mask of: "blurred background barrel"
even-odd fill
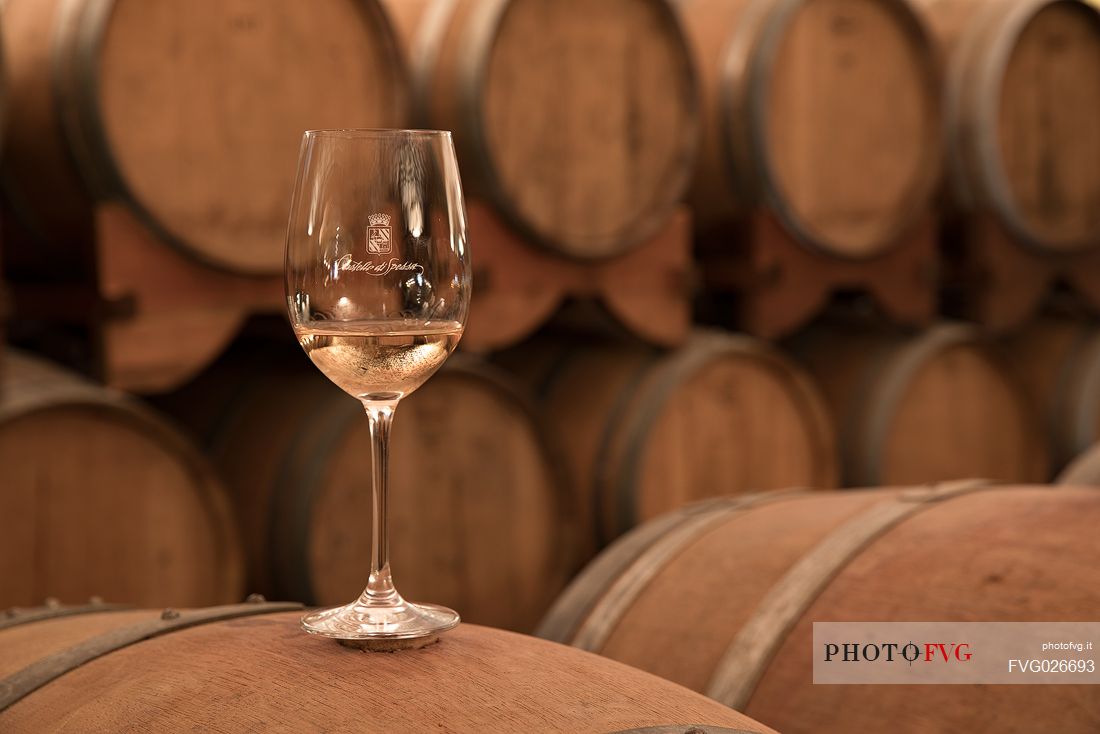
[[[391,444],[389,510],[394,577],[405,597],[451,605],[468,621],[529,632],[565,582],[574,557],[571,517],[558,463],[528,402],[503,374],[472,358],[453,357],[442,371],[403,402],[396,416]],[[175,400],[182,417],[206,437],[207,445],[234,498],[249,559],[250,588],[274,598],[293,598],[319,604],[343,603],[362,592],[370,559],[371,463],[368,423],[361,406],[307,365],[254,355],[235,366],[214,371],[205,382],[191,387]]]
[[[500,359],[535,389],[550,427],[564,451],[587,549],[596,548],[643,521],[697,499],[752,490],[792,486],[835,487],[837,473],[835,442],[822,398],[803,372],[766,343],[745,336],[699,330],[683,348],[670,352],[605,340],[557,343],[548,342],[502,355]]]
[[[1076,0],[1013,0],[1009,2],[981,2],[977,0],[921,0],[928,21],[942,44],[947,71],[946,114],[951,191],[955,205],[965,210],[987,212],[1020,242],[1050,255],[1100,247],[1100,124],[1100,13],[1095,6]]]
[[[52,258],[40,252],[10,252],[10,258],[30,260],[46,268],[64,269],[79,253],[95,200],[121,201],[161,237],[197,260],[241,274],[281,273],[283,243],[297,151],[303,130],[330,127],[400,127],[406,120],[406,87],[396,39],[376,0],[317,0],[306,5],[290,0],[246,0],[229,4],[213,0],[187,2],[11,0],[4,3],[3,20],[11,92],[3,162],[5,186],[15,211],[44,238],[59,242]]]
[[[989,487],[961,483],[930,490],[891,489],[757,497],[754,502],[719,500],[655,520],[611,546],[577,578],[544,621],[539,635],[594,651],[710,695],[788,734],[988,732],[991,712],[1017,732],[1055,729],[1061,734],[1090,734],[1100,718],[1100,698],[1076,686],[922,685],[812,685],[813,622],[864,620],[1037,621],[1092,621],[1100,598],[1100,544],[1085,542],[1100,521],[1100,493],[1091,488]],[[707,610],[687,623],[669,621],[675,610]],[[1077,539],[1067,553],[1067,538]]]
[[[1051,315],[1034,321],[1018,332],[1007,337],[1004,343],[1006,360],[1018,377],[1047,438],[1052,476],[1065,467],[1070,460],[1100,440],[1100,330],[1094,320]]]
[[[998,726],[1096,734],[1097,700],[1068,688],[809,686],[807,654],[812,619],[1082,619],[1097,606],[1097,495],[1080,488],[992,488],[964,478],[1041,482],[1076,456],[1059,481],[1099,485],[1100,380],[1100,11],[1080,0],[240,0],[0,0],[9,89],[4,95],[0,265],[11,292],[10,339],[147,398],[192,431],[187,438],[144,403],[16,353],[0,380],[0,606],[95,597],[152,607],[228,603],[251,591],[318,604],[346,603],[363,589],[370,555],[370,443],[362,407],[311,368],[283,319],[282,250],[296,154],[303,129],[420,126],[452,130],[460,158],[475,281],[474,313],[459,355],[399,407],[391,447],[390,533],[397,585],[410,599],[446,603],[470,622],[530,632],[582,564],[621,535],[562,597],[541,631],[743,706],[784,732],[979,731]],[[69,672],[0,713],[3,731],[123,726],[237,728],[340,720],[396,729],[610,730],[680,721],[765,730],[731,712],[613,663],[465,624],[425,651],[370,658],[303,635],[290,614],[123,611],[92,604],[89,614],[31,624],[23,609],[0,619],[0,679],[102,634],[172,631],[177,619],[211,622],[123,649]],[[297,688],[338,692],[325,713],[286,695]],[[840,493],[814,489],[954,481],[932,492],[898,488]],[[962,313],[983,325],[919,326]],[[693,330],[707,321],[769,337]],[[579,725],[569,699],[595,691]],[[504,703],[534,691],[534,706],[507,712]],[[374,716],[395,694],[415,703]],[[801,608],[773,602],[793,584]]]
[[[1077,486],[1100,486],[1100,445],[1094,445],[1073,459],[1056,478],[1056,483],[1064,485]]]
[[[704,120],[703,141],[691,201],[705,230],[760,206],[771,210],[801,241],[822,252],[844,258],[871,256],[883,252],[928,212],[937,181],[940,152],[939,95],[931,45],[908,3],[896,0],[778,0],[747,2],[740,0],[681,0],[679,5],[688,28],[701,78]]]
[[[792,340],[788,346],[814,376],[831,408],[839,439],[844,486],[915,483],[970,477],[982,477],[1010,481],[1046,481],[1046,455],[1041,426],[1023,391],[1001,359],[994,345],[975,328],[959,324],[944,324],[913,334],[873,322],[841,319],[821,323]]]
[[[667,0],[487,0],[386,0],[403,36],[414,81],[418,125],[453,131],[467,192],[492,201],[503,215],[532,239],[564,255],[586,259],[606,257],[640,244],[669,218],[690,178],[698,131],[695,75],[678,19]]]
[[[46,596],[74,602],[96,595],[120,602],[149,605],[198,605],[238,600],[243,592],[243,563],[230,506],[212,468],[187,439],[148,409],[120,393],[88,383],[44,362],[11,351],[5,357],[3,383],[0,387],[0,467],[4,468],[0,503],[0,606],[39,604]]]
[[[165,619],[160,610],[98,612],[19,623],[19,618],[0,624],[0,728],[7,732],[126,730],[135,726],[158,731],[202,730],[363,731],[591,732],[603,734],[638,728],[638,733],[775,734],[773,730],[696,693],[627,666],[533,638],[466,624],[447,634],[445,642],[415,652],[369,656],[302,633],[298,622],[302,611],[280,611],[295,605],[259,603],[190,611]],[[46,677],[19,675],[48,661],[54,664]],[[81,645],[106,648],[94,659],[79,655]]]

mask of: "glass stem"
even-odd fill
[[[360,599],[361,603],[373,606],[389,606],[401,601],[392,581],[389,559],[387,506],[388,480],[388,448],[391,425],[398,401],[363,401],[368,418],[371,441],[372,473],[372,548],[370,574],[368,584]]]

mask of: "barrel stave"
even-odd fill
[[[224,491],[211,466],[180,432],[136,401],[120,393],[91,384],[39,360],[13,352],[7,355],[0,402],[0,465],[6,467],[0,510],[5,526],[0,535],[0,574],[5,580],[1,605],[37,603],[49,595],[69,602],[98,595],[136,604],[205,604],[237,599],[242,592],[242,563],[234,522]]]
[[[704,133],[698,170],[692,186],[692,202],[704,230],[719,230],[761,208],[774,212],[792,238],[815,251],[834,258],[858,260],[880,255],[898,244],[928,211],[939,176],[940,140],[938,78],[931,46],[921,23],[907,3],[854,0],[818,0],[806,3],[777,0],[685,0],[681,5],[703,83]]]
[[[376,0],[325,0],[305,7],[298,3],[244,1],[231,6],[210,0],[175,5],[123,0],[112,2],[14,0],[4,5],[5,39],[10,39],[12,63],[11,121],[6,134],[5,175],[9,198],[23,219],[63,251],[91,241],[93,209],[106,201],[120,202],[157,237],[197,262],[239,275],[271,275],[281,272],[286,209],[293,182],[293,159],[303,130],[331,127],[400,127],[408,115],[404,71],[393,33]],[[38,263],[45,268],[53,258],[43,256]]]
[[[452,130],[469,192],[488,201],[525,236],[555,253],[580,260],[605,259],[639,247],[669,220],[689,181],[697,137],[696,80],[677,15],[666,0],[611,0],[594,5],[583,0],[456,0],[428,5],[390,0],[388,7],[402,33],[414,77],[419,124]]]
[[[998,711],[1011,730],[1027,731],[1058,722],[1059,731],[1089,733],[1100,710],[1095,696],[1084,697],[1071,686],[811,686],[813,622],[865,620],[1088,621],[1096,603],[1097,545],[1089,542],[1100,508],[1095,489],[992,485],[968,481],[929,488],[901,488],[793,495],[750,506],[716,502],[680,511],[680,524],[658,519],[659,533],[646,546],[633,548],[634,564],[620,565],[617,575],[597,578],[597,564],[580,575],[542,625],[553,637],[666,677],[714,696],[785,732],[926,731],[985,730],[990,710]],[[708,523],[660,558],[648,581],[623,604],[611,604],[631,575],[655,557],[652,549],[692,521]],[[760,624],[753,644],[773,651],[750,666],[741,657],[749,648],[734,646],[749,624]],[[784,609],[795,613],[791,627],[772,622],[779,588],[792,592]],[[722,681],[745,690],[741,702],[721,698]],[[706,610],[687,619],[670,615],[670,609]],[[634,542],[629,535],[605,554],[611,555]],[[588,631],[602,625],[609,633],[595,639]],[[1074,554],[1065,553],[1066,542],[1073,542]],[[635,534],[650,533],[644,525]]]
[[[924,15],[935,34],[947,72],[945,111],[949,181],[949,204],[955,215],[970,216],[989,213],[1004,232],[1037,255],[1048,257],[1090,251],[1100,245],[1100,134],[1093,123],[1100,108],[1100,16],[1096,8],[1082,1],[1023,0],[1011,3],[984,3],[973,0],[922,0]]]
[[[861,320],[823,322],[790,341],[788,346],[817,380],[832,411],[843,455],[844,483],[849,486],[937,481],[969,476],[986,477],[1007,481],[1043,481],[1046,477],[1046,455],[1038,420],[1018,383],[993,343],[968,325],[942,324],[916,334]]]
[[[689,502],[719,495],[790,486],[831,487],[836,481],[835,441],[822,398],[805,374],[780,353],[756,339],[722,332],[700,330],[681,348],[667,352],[629,343],[536,343],[499,357],[535,390],[569,466],[582,531],[588,535],[588,553],[645,520]]]
[[[681,721],[710,729],[710,725],[730,727],[740,734],[772,734],[772,730],[695,693],[608,660],[521,635],[465,624],[446,634],[440,643],[419,650],[387,655],[365,654],[301,632],[298,612],[264,614],[202,624],[132,644],[77,667],[0,712],[0,723],[6,731],[175,730],[185,727],[219,731],[305,731],[572,731],[596,734]],[[578,695],[587,703],[578,709]],[[6,642],[0,633],[0,651]]]

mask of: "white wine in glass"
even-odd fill
[[[331,380],[347,392],[357,396],[404,396],[418,388],[440,367],[454,349],[462,335],[463,325],[459,322],[409,322],[396,320],[376,322],[371,321],[349,322],[328,326],[323,323],[296,328],[300,343],[315,365]]]
[[[438,605],[405,601],[394,587],[389,560],[386,516],[388,443],[392,419],[400,400],[420,387],[443,364],[460,341],[467,315],[471,287],[464,204],[450,132],[407,130],[322,130],[304,134],[288,228],[286,251],[286,290],[290,320],[301,345],[316,367],[334,383],[363,404],[370,427],[372,464],[372,550],[367,586],[359,598],[347,605],[306,614],[301,623],[308,632],[371,646],[426,640],[458,624],[458,613]]]

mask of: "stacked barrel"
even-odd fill
[[[0,494],[1,604],[27,606],[53,597],[75,602],[96,596],[142,604],[202,605],[234,600],[243,593],[243,559],[233,516],[223,485],[208,461],[179,430],[132,397],[92,383],[41,360],[17,353],[8,353],[0,393],[0,462],[4,469],[3,490]]]
[[[62,253],[81,244],[96,203],[116,200],[151,229],[159,241],[213,267],[244,275],[280,274],[286,203],[293,181],[285,161],[293,157],[302,128],[341,124],[380,126],[400,124],[406,119],[406,90],[389,27],[377,3],[329,1],[314,4],[308,12],[294,3],[250,3],[230,8],[215,2],[158,7],[139,2],[117,2],[108,7],[92,2],[10,2],[4,10],[11,78],[5,166],[16,214]],[[76,257],[60,255],[51,264],[64,265]],[[284,52],[293,43],[294,60]],[[30,259],[39,252],[16,252]]]
[[[926,322],[934,312],[936,254],[931,222],[942,149],[938,76],[929,39],[913,8],[905,2],[877,2],[691,0],[681,3],[703,82],[704,136],[691,198],[698,220],[705,280],[714,295],[733,293],[735,302],[717,301],[714,316],[766,337],[780,337],[810,322],[834,289],[853,287],[876,296],[890,316],[907,323]]]
[[[387,8],[394,17],[408,55],[417,121],[453,131],[468,192],[492,201],[498,211],[532,239],[557,252],[581,259],[603,258],[636,247],[665,223],[687,184],[696,147],[698,121],[695,78],[675,13],[665,0],[612,0],[593,7],[581,0],[554,2],[477,1],[437,2],[387,0]]]
[[[1096,489],[1000,486],[961,482],[936,488],[893,488],[832,493],[775,493],[747,499],[721,500],[662,517],[625,536],[579,576],[544,621],[539,634],[648,670],[724,702],[784,732],[902,731],[909,732],[990,731],[990,711],[1019,731],[1050,726],[1063,733],[1094,731],[1100,698],[1071,686],[883,685],[813,685],[811,650],[816,622],[868,620],[1092,621],[1097,600],[1097,544],[1080,542],[1091,536],[1100,508]],[[686,609],[706,609],[706,614],[690,614],[690,623],[669,622]],[[1079,541],[1072,554],[1064,552],[1065,539]]]
[[[810,686],[813,622],[859,620],[1084,621],[1098,605],[1094,529],[1099,517],[1100,439],[1100,12],[1083,0],[254,0],[181,2],[8,0],[0,5],[4,49],[0,323],[10,333],[0,355],[0,599],[0,682],[0,729],[113,726],[136,710],[151,728],[251,728],[257,720],[339,728],[350,721],[394,729],[730,732],[988,731],[990,710],[1005,729],[1094,733],[1100,705],[1092,694],[968,686]],[[366,681],[354,660],[298,633],[299,606],[345,603],[363,589],[371,546],[373,458],[363,409],[308,364],[284,321],[283,246],[296,157],[304,129],[409,127],[452,130],[465,192],[475,294],[459,353],[398,408],[391,446],[388,517],[395,578],[404,595],[457,608],[466,623],[436,647],[387,657]],[[272,696],[272,691],[337,691],[332,708]],[[160,689],[183,687],[204,709],[150,703]],[[597,653],[614,662],[476,625],[530,633]],[[535,705],[497,720],[503,705],[538,688]],[[170,655],[186,664],[166,679],[154,661]],[[570,696],[597,691],[581,722]],[[761,725],[683,689],[690,688],[762,721]]]
[[[250,311],[278,304],[285,208],[292,184],[294,156],[303,127],[404,124],[408,93],[395,40],[381,8],[373,2],[322,2],[306,10],[294,3],[179,3],[5,2],[2,17],[5,54],[3,262],[12,339],[63,360],[112,386],[107,388],[30,355],[8,353],[0,396],[0,455],[4,464],[2,605],[30,605],[48,597],[74,602],[94,596],[135,604],[197,605],[237,601],[245,594],[244,562],[237,524],[220,475],[192,438],[140,400],[114,389],[162,390],[186,380],[230,340]]]
[[[1044,0],[997,3],[928,0],[924,10],[940,41],[945,69],[948,178],[945,186],[952,228],[945,240],[945,258],[951,271],[947,281],[952,311],[1001,331],[1019,328],[1040,308],[1053,283],[1064,280],[1094,312],[1099,299],[1095,265],[1100,245],[1100,168],[1100,134],[1093,123],[1100,100],[1100,19],[1093,4]]]
[[[9,83],[3,166],[10,237],[4,260],[10,278],[19,284],[15,306],[38,331],[31,336],[61,355],[76,352],[85,366],[111,383],[132,389],[163,390],[185,381],[225,348],[250,311],[278,308],[287,204],[293,183],[293,163],[303,128],[344,126],[380,127],[406,124],[407,88],[396,44],[383,10],[374,0],[326,0],[306,8],[295,2],[190,3],[153,6],[139,1],[109,3],[15,1],[4,5],[4,23]],[[57,346],[59,323],[80,327],[87,337]]]
[[[894,246],[928,211],[939,168],[940,138],[938,85],[928,40],[911,7],[901,2],[741,2],[737,0],[685,0],[681,4],[703,79],[705,120],[704,150],[693,187],[692,202],[702,225],[707,228],[762,208],[771,213],[802,244],[830,257],[869,259]],[[725,246],[736,247],[739,243],[726,239]]]
[[[961,211],[987,213],[1019,243],[1049,254],[1096,249],[1100,244],[1100,174],[1092,163],[1100,153],[1100,134],[1091,123],[1100,100],[1100,24],[1092,7],[1082,3],[1033,0],[1006,5],[950,0],[929,0],[925,4],[928,19],[943,44],[947,73],[945,94],[948,125],[949,181],[953,204]]]

